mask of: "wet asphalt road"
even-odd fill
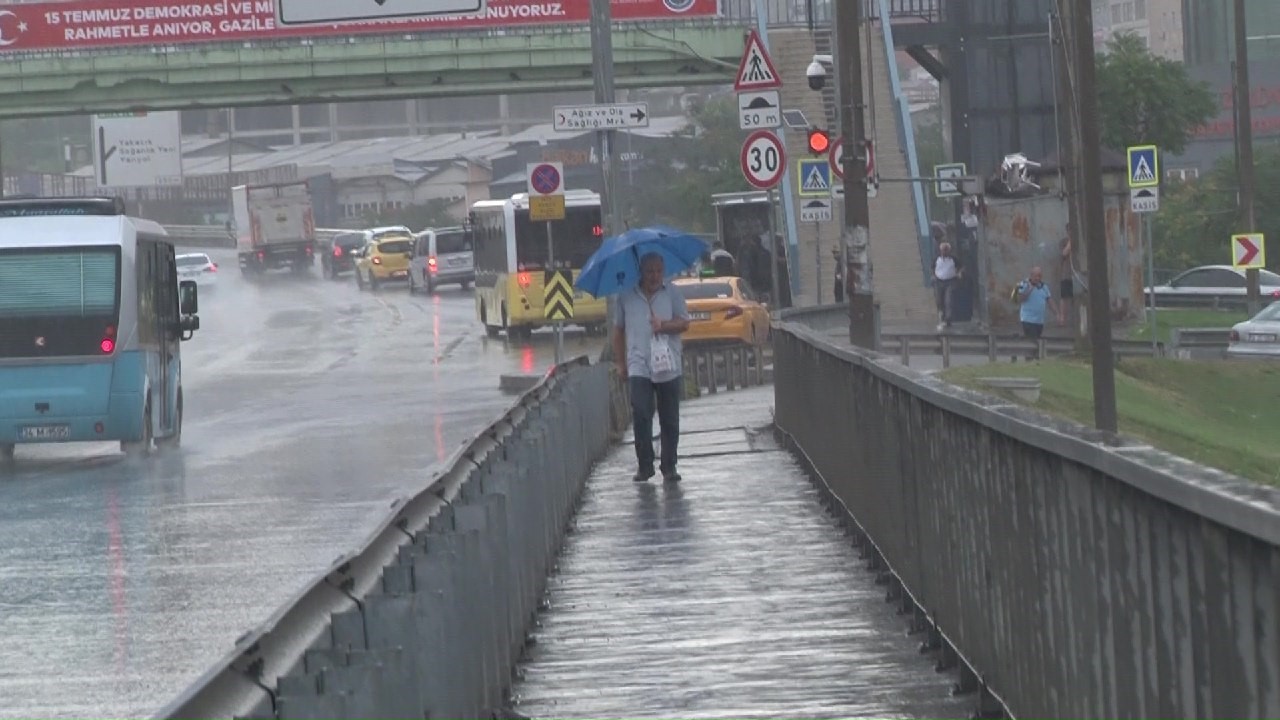
[[[166,703],[230,650],[235,638],[260,623],[338,556],[364,539],[394,499],[421,490],[434,467],[512,401],[497,390],[501,372],[543,372],[553,361],[551,336],[543,331],[521,345],[487,339],[475,318],[472,295],[453,286],[432,297],[410,295],[398,286],[361,294],[350,277],[338,282],[285,275],[254,283],[241,280],[232,254],[215,255],[222,269],[217,290],[201,293],[202,330],[183,349],[186,418],[182,452],[141,462],[126,461],[116,445],[20,446],[16,461],[0,475],[0,718],[145,716]],[[565,354],[597,354],[602,340],[568,333]]]

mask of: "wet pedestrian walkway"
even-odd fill
[[[597,466],[549,590],[549,600],[514,691],[518,713],[535,718],[632,718],[881,717],[959,718],[970,715],[970,703],[950,695],[951,675],[935,673],[932,658],[917,653],[919,638],[906,636],[905,627],[835,521],[823,510],[817,494],[794,459],[774,441],[771,425],[772,386],[690,400],[682,410],[681,485],[633,484],[634,456],[629,439]]]

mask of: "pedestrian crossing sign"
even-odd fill
[[[803,159],[798,162],[797,180],[798,184],[798,194],[803,197],[811,196],[820,197],[829,197],[831,190],[831,167],[826,157],[819,159]]]
[[[1130,188],[1156,187],[1159,183],[1158,149],[1153,145],[1146,146],[1135,146],[1127,148],[1128,160],[1128,183]]]

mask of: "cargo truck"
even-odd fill
[[[312,202],[308,185],[305,181],[266,185],[243,185],[232,188],[232,207],[235,223],[240,270],[246,275],[256,275],[272,269],[288,268],[298,273],[306,273],[313,266],[316,244]]]

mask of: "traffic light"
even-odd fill
[[[808,133],[808,148],[810,153],[816,155],[828,152],[830,148],[830,137],[828,131],[821,129],[810,129]]]

